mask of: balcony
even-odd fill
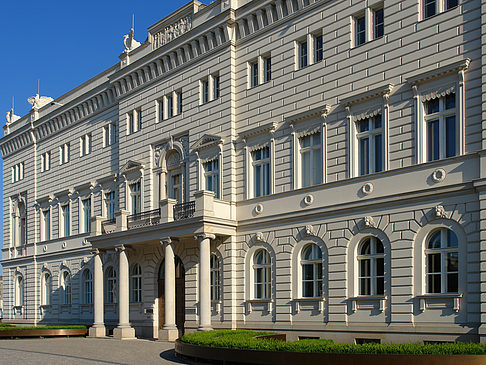
[[[195,201],[191,201],[186,203],[177,204],[173,206],[173,217],[174,221],[182,220],[186,219],[193,218],[195,214],[195,210],[196,206]]]
[[[107,234],[112,233],[116,231],[116,218],[114,218],[101,222],[103,233]]]
[[[127,216],[127,229],[134,229],[153,225],[160,224],[161,218],[160,209],[151,210]]]

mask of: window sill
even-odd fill
[[[423,22],[427,20],[435,18],[440,15],[446,13],[450,11],[458,8],[459,6],[459,4],[449,9],[444,10],[441,12],[437,12],[433,15],[419,20],[419,23]]]
[[[362,295],[364,296],[349,297],[348,299],[351,303],[351,310],[354,314],[359,308],[358,307],[359,302],[363,303],[370,302],[373,304],[377,302],[379,302],[379,308],[378,308],[380,312],[383,312],[385,307],[385,303],[388,298],[387,296],[379,295]]]
[[[326,299],[321,297],[305,297],[301,298],[297,298],[293,299],[294,307],[294,311],[296,314],[301,312],[302,307],[302,303],[306,303],[313,304],[318,303],[318,309],[319,313],[323,313],[324,311],[324,304],[326,301]]]
[[[459,312],[460,308],[460,301],[463,296],[463,293],[427,293],[429,294],[418,295],[415,297],[419,299],[419,306],[420,312],[424,312],[425,310],[430,308],[427,303],[429,300],[429,306],[431,300],[437,300],[448,301],[452,300],[452,308],[455,312]]]
[[[247,314],[251,314],[253,310],[254,310],[256,306],[262,307],[266,307],[267,312],[271,313],[273,311],[274,301],[271,299],[247,299],[245,305],[246,303],[246,312]]]

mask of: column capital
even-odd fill
[[[121,244],[121,245],[115,247],[115,251],[118,252],[122,252],[126,250],[128,248],[124,246],[126,245]]]
[[[100,255],[101,253],[101,252],[98,248],[94,248],[91,250],[91,254],[96,255]]]
[[[179,241],[177,238],[173,237],[167,237],[160,239],[160,244],[162,245],[175,243]]]
[[[197,239],[201,240],[208,239],[214,240],[217,237],[214,234],[210,233],[198,233],[194,235],[194,238]]]

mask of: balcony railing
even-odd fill
[[[127,217],[127,228],[130,229],[140,228],[141,227],[155,225],[160,223],[160,209],[156,209],[149,211],[143,212],[131,215]]]
[[[112,233],[116,231],[116,218],[114,218],[102,222],[103,233],[107,234]]]
[[[195,201],[192,201],[188,202],[174,205],[173,210],[173,219],[176,220],[181,220],[188,219],[194,217],[195,211]]]

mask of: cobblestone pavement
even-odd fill
[[[0,340],[0,364],[31,365],[57,365],[72,364],[87,365],[100,364],[104,365],[127,364],[148,365],[157,364],[161,365],[170,364],[186,364],[175,357],[174,344],[147,340],[116,340],[111,338],[103,339],[79,338],[56,338],[54,339],[32,339]]]

